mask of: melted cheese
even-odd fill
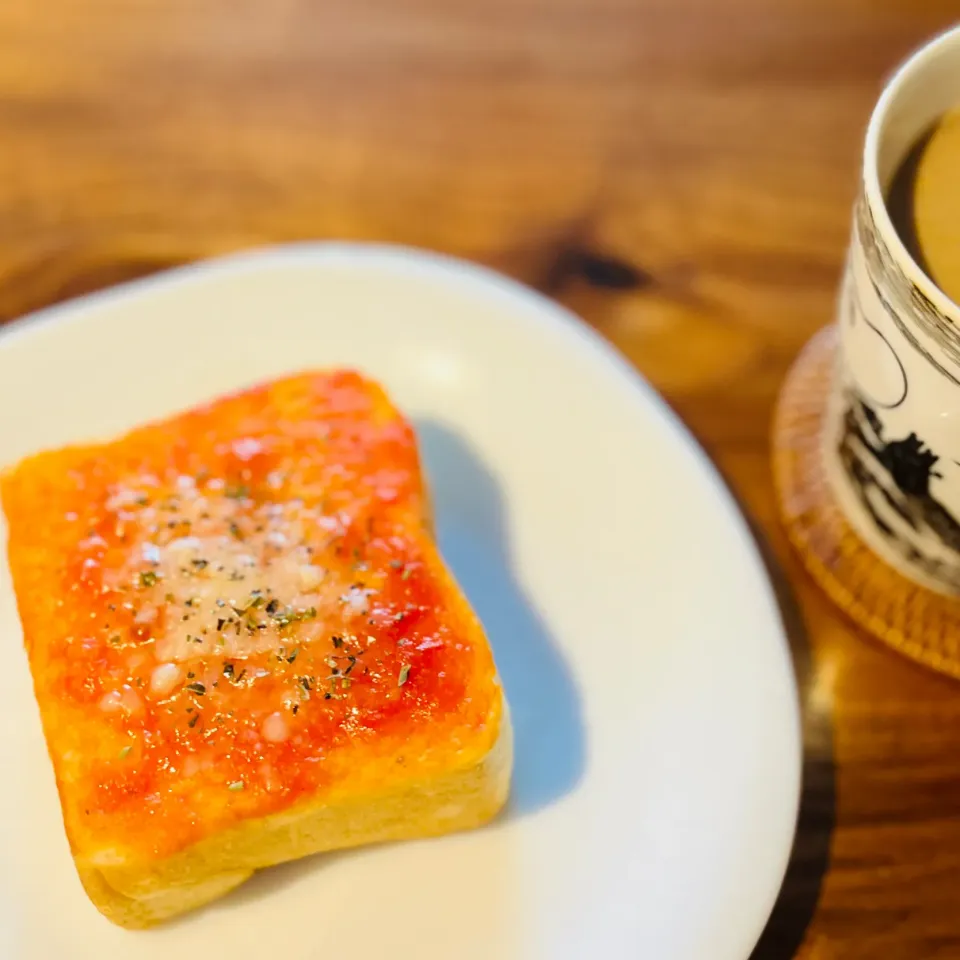
[[[300,502],[255,504],[244,496],[225,497],[219,483],[208,493],[188,478],[180,478],[176,493],[151,506],[149,493],[126,488],[115,491],[108,502],[117,522],[139,544],[116,578],[141,591],[134,622],[149,628],[159,661],[180,663],[213,655],[235,658],[266,651],[277,651],[356,627],[369,614],[379,592],[368,574],[360,584],[356,574],[342,564],[333,567],[317,560],[331,539],[342,534],[350,518],[327,515]],[[153,693],[170,693],[179,673],[158,668],[150,681]]]

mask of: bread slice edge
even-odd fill
[[[149,866],[102,866],[77,857],[76,866],[84,888],[98,910],[112,922],[130,929],[146,928],[219,899],[250,877],[254,871],[319,853],[386,842],[426,838],[474,829],[491,821],[503,808],[509,793],[513,756],[513,733],[506,698],[501,694],[490,722],[497,724],[496,738],[488,751],[475,762],[430,777],[409,779],[392,790],[351,799],[347,796],[330,803],[308,801],[294,808],[242,824],[223,833],[211,836],[176,854]]]

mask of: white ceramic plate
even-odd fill
[[[353,365],[381,380],[418,426],[434,491],[442,548],[487,626],[512,706],[517,738],[512,808],[496,825],[470,834],[317,858],[264,872],[216,906],[155,931],[134,934],[113,927],[90,906],[73,871],[32,696],[8,569],[0,560],[0,635],[6,667],[0,676],[0,958],[138,960],[175,957],[376,960],[567,960],[745,960],[772,908],[788,860],[798,803],[800,747],[797,701],[788,649],[772,593],[744,522],[706,458],[658,398],[601,339],[556,305],[487,271],[439,257],[385,247],[318,244],[254,253],[174,272],[52,309],[0,334],[0,464],[63,442],[106,436],[250,382],[308,366]]]

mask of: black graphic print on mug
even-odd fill
[[[940,458],[913,432],[903,438],[891,439],[886,437],[883,425],[875,410],[851,392],[848,396],[839,446],[840,460],[862,505],[891,550],[908,562],[920,567],[926,575],[952,591],[960,589],[960,523],[931,492],[931,480],[942,477],[937,468]],[[929,546],[931,537],[944,548],[934,555]]]

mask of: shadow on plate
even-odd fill
[[[441,550],[484,625],[492,645],[511,710],[515,739],[515,765],[508,816],[536,812],[569,792],[582,777],[586,758],[585,735],[580,697],[570,670],[548,628],[527,596],[513,563],[506,506],[498,481],[474,450],[454,431],[435,420],[420,419],[415,424],[428,477]]]
[[[784,625],[789,641],[801,703],[804,750],[801,797],[797,831],[784,883],[770,918],[749,960],[792,960],[801,946],[819,900],[823,879],[829,867],[830,842],[835,823],[835,774],[832,725],[829,713],[815,708],[807,695],[813,680],[814,668],[808,635],[793,590],[762,534],[751,524],[752,531],[764,561],[779,604]]]
[[[251,878],[221,899],[214,901],[206,908],[214,912],[225,909],[229,911],[247,904],[278,893],[295,884],[302,878],[319,871],[336,867],[337,862],[348,857],[362,856],[364,851],[372,848],[363,848],[321,853],[256,871]],[[186,922],[190,921],[192,914],[188,914],[183,917]]]

